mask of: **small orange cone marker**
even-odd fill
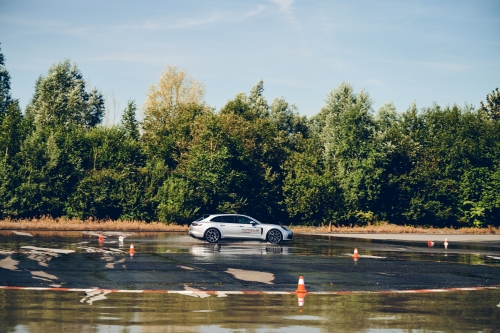
[[[448,246],[448,244],[447,237],[446,239],[445,237],[444,246],[446,250]]]
[[[430,240],[429,239],[427,245],[428,243],[428,247],[433,247],[434,246],[434,242]]]
[[[299,279],[298,283],[298,287],[296,291],[296,293],[307,293],[304,282],[304,280],[303,276],[300,276]]]
[[[101,243],[103,243],[105,240],[103,236],[99,236],[98,242]]]
[[[131,254],[135,253],[134,245],[132,244],[131,243],[129,253],[131,253]]]
[[[358,249],[356,248],[354,249],[353,258],[357,259],[358,257],[359,259]]]

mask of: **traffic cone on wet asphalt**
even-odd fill
[[[358,249],[356,248],[355,247],[354,252],[352,257],[355,259],[359,258]]]
[[[135,253],[134,245],[132,244],[131,243],[129,253],[131,253],[131,254]]]
[[[427,245],[428,243],[428,247],[433,247],[434,246],[434,242],[430,240],[429,239]]]
[[[307,291],[305,287],[304,280],[303,276],[300,276],[299,279],[298,283],[298,287],[296,291],[296,293],[307,293]]]
[[[445,237],[444,246],[446,250],[448,246],[448,244],[447,237],[446,239]]]
[[[98,239],[99,244],[100,243],[102,243],[106,240],[105,239],[101,234]]]

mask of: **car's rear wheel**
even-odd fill
[[[205,240],[206,240],[211,243],[215,243],[219,241],[220,237],[220,233],[217,229],[213,228],[209,228],[205,233]]]
[[[282,234],[279,230],[275,229],[273,229],[269,231],[267,235],[267,239],[270,243],[277,244],[281,242],[283,238]]]

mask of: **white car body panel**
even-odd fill
[[[201,217],[197,220],[192,222],[190,226],[189,235],[195,238],[201,239],[205,239],[210,242],[216,242],[220,239],[244,239],[267,240],[273,243],[284,241],[288,241],[293,239],[293,232],[286,227],[274,224],[268,224],[262,223],[255,219],[245,215],[237,214],[212,214]],[[211,232],[207,239],[207,231]],[[281,240],[279,236],[281,234]]]

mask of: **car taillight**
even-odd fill
[[[193,226],[200,226],[203,224],[199,223],[193,222],[190,224]]]

